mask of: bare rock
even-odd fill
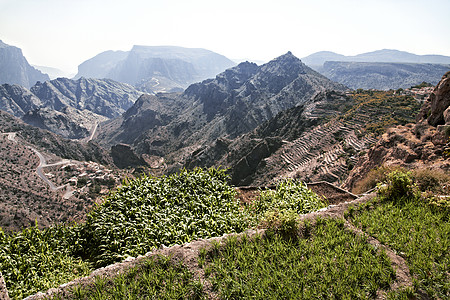
[[[430,125],[435,126],[439,125],[450,124],[446,122],[446,119],[444,113],[450,105],[450,72],[447,72],[442,78],[431,95],[429,100],[431,105],[431,113],[427,120]],[[448,117],[448,112],[446,113],[447,117]]]

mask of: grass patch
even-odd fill
[[[349,210],[346,217],[357,226],[395,251],[406,260],[411,273],[414,277],[414,283],[415,291],[424,290],[430,297],[443,299],[450,297],[450,277],[449,273],[450,259],[450,224],[449,220],[450,204],[444,200],[437,203],[432,199],[424,199],[418,195],[416,186],[411,185],[412,181],[408,174],[401,174],[396,171],[388,175],[390,184],[384,188],[378,198],[373,202]]]
[[[72,291],[73,295],[72,299],[80,300],[85,299],[101,300],[102,299],[204,299],[201,283],[193,278],[193,275],[180,263],[172,263],[169,257],[160,256],[146,260],[139,266],[134,268],[130,271],[120,275],[112,280],[102,277],[97,277],[92,286],[88,287],[77,287]]]
[[[228,299],[309,299],[332,298],[361,299],[374,298],[378,289],[388,289],[391,281],[394,277],[394,272],[385,253],[380,253],[363,238],[344,229],[344,221],[340,219],[318,219],[314,227],[306,223],[304,230],[307,237],[296,239],[285,239],[276,234],[266,237],[257,236],[251,239],[244,237],[240,240],[230,237],[222,247],[213,247],[209,252],[201,251],[200,259],[207,275],[221,298]]]

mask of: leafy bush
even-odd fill
[[[280,234],[284,237],[293,238],[297,237],[300,224],[299,215],[295,211],[289,210],[282,210],[280,211],[276,210],[272,210],[265,213],[262,221],[262,225],[270,230],[276,234]]]
[[[227,184],[227,176],[224,170],[212,169],[206,171],[199,169],[191,171],[183,170],[179,173],[158,178],[147,176],[131,181],[106,198],[105,202],[94,209],[88,216],[86,222],[83,226],[84,246],[88,256],[97,266],[103,266],[120,260],[127,256],[137,256],[163,244],[167,246],[175,244],[180,244],[200,238],[207,238],[233,232],[240,232],[249,227],[249,218],[235,199],[235,190]]]
[[[378,195],[385,199],[396,202],[408,201],[409,200],[418,198],[418,190],[416,185],[414,184],[411,172],[404,172],[396,170],[387,175],[386,184],[382,186],[378,189]]]
[[[258,214],[261,215],[271,210],[286,211],[293,211],[299,214],[304,214],[316,211],[326,206],[325,200],[310,190],[306,184],[292,179],[286,179],[278,183],[275,190],[264,190],[260,192],[260,197],[253,204],[254,211]]]
[[[396,166],[380,166],[380,167],[370,170],[364,178],[357,182],[352,191],[356,194],[361,194],[370,190],[376,187],[378,183],[385,182],[387,178],[387,174],[395,170],[404,171],[404,169]]]

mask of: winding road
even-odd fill
[[[53,166],[66,164],[72,161],[65,159],[59,162],[51,164],[47,164],[47,162],[45,158],[38,150],[31,146],[25,145],[25,146],[33,151],[39,158],[40,162],[36,170],[36,172],[41,179],[48,185],[52,191],[56,191],[61,189],[67,187],[67,192],[62,196],[66,199],[72,195],[72,191],[69,184],[65,184],[57,187],[54,183],[50,181],[44,173],[42,168]],[[18,144],[18,142],[16,139],[16,132],[10,133],[3,133],[8,136],[8,140]],[[95,128],[92,135],[95,133],[96,128]]]

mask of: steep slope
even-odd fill
[[[192,85],[182,94],[167,96],[142,97],[122,118],[119,125],[112,130],[104,129],[105,134],[100,137],[103,141],[125,142],[133,145],[139,153],[150,153],[165,156],[170,153],[172,161],[179,161],[201,145],[207,144],[224,137],[233,139],[240,135],[250,131],[263,122],[272,118],[279,112],[301,104],[308,101],[319,93],[329,89],[345,90],[344,86],[334,83],[306,66],[297,58],[289,52],[262,66],[250,63],[243,63],[220,74],[214,78]],[[161,97],[170,97],[172,102],[180,104],[182,110],[174,111],[164,108],[173,118],[166,118],[163,123],[157,124],[160,103],[171,103]],[[152,128],[141,132],[131,139],[115,138],[120,136],[124,136],[135,127],[144,128]],[[148,109],[142,103],[148,102]],[[141,120],[139,124],[134,121]]]
[[[134,46],[131,50],[126,52],[120,51],[106,51],[83,63],[79,67],[79,71],[75,78],[85,77],[104,78],[110,78],[122,82],[137,86],[142,90],[149,92],[167,92],[177,89],[184,89],[190,84],[213,76],[234,65],[232,61],[223,56],[208,50],[202,49],[186,48],[170,46]]]
[[[375,63],[363,62],[344,62],[328,61],[324,63],[321,73],[335,81],[343,84],[353,89],[374,89],[383,90],[403,88],[408,88],[423,82],[427,82],[435,85],[444,73],[450,70],[450,65],[438,64],[423,64],[401,63],[383,63],[379,62]]]
[[[23,55],[21,49],[13,46],[8,45],[4,43],[0,39],[0,84],[6,83],[11,84],[17,84],[29,88],[33,85],[38,81],[42,81],[49,80],[48,75],[42,73],[36,69],[31,66]]]

